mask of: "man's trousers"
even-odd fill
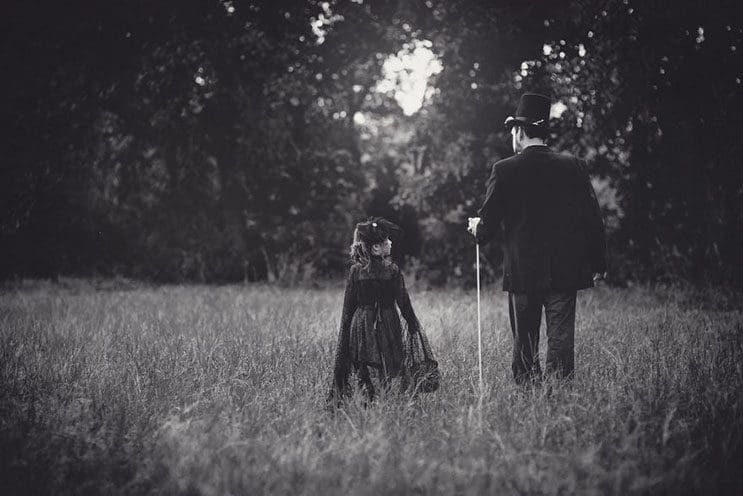
[[[572,378],[574,367],[574,345],[576,290],[569,291],[549,291],[526,294],[516,293],[509,293],[509,307],[510,321],[514,340],[513,345],[512,370],[517,383],[524,384],[541,381],[542,374],[539,358],[539,334],[543,307],[545,312],[547,343],[546,372],[560,378]]]

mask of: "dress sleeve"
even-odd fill
[[[348,331],[350,327],[352,319],[358,304],[356,285],[356,270],[354,265],[349,272],[345,288],[343,305],[341,317],[340,328],[341,334]]]
[[[476,240],[478,244],[484,244],[494,237],[498,229],[503,216],[504,209],[503,200],[503,195],[501,191],[501,184],[497,176],[496,163],[492,168],[491,174],[487,182],[487,187],[486,196],[482,206],[478,212],[481,222],[477,229]]]
[[[405,285],[403,276],[401,271],[398,269],[395,275],[395,300],[403,317],[407,323],[408,329],[411,334],[419,331],[420,325],[418,320],[415,314]]]
[[[356,293],[356,274],[355,267],[351,267],[347,281],[344,296],[340,327],[337,343],[331,388],[328,397],[328,402],[339,402],[341,397],[348,391],[348,379],[351,369],[351,361],[349,345],[350,335],[350,327],[352,319],[358,303]]]

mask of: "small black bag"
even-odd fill
[[[414,393],[423,393],[434,392],[438,390],[440,386],[440,374],[437,361],[433,357],[427,338],[420,328],[418,332],[408,333],[408,338],[406,358],[406,366],[408,378],[410,382],[409,387]]]

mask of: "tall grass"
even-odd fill
[[[521,390],[510,379],[510,333],[504,294],[492,288],[484,293],[484,358],[486,385],[481,407],[478,402],[475,297],[470,291],[412,291],[412,300],[440,362],[444,384],[439,392],[413,399],[391,392],[366,409],[357,395],[339,412],[324,408],[341,304],[341,290],[290,290],[261,286],[143,288],[95,291],[92,287],[33,284],[0,292],[0,491],[4,494],[392,494],[734,494],[743,492],[743,316],[727,298],[664,290],[599,288],[579,295],[576,340],[576,377],[572,386]]]

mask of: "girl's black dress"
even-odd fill
[[[420,325],[413,310],[401,271],[396,264],[378,257],[373,257],[369,265],[354,264],[349,271],[346,287],[335,361],[331,397],[337,398],[349,392],[349,377],[352,372],[356,373],[362,386],[366,388],[369,395],[374,396],[368,369],[373,369],[383,382],[395,377],[406,377],[406,366],[413,355],[422,356],[423,350],[412,350],[410,335],[421,332]],[[427,348],[427,341],[414,340]],[[399,309],[404,321],[400,319],[395,303]]]

